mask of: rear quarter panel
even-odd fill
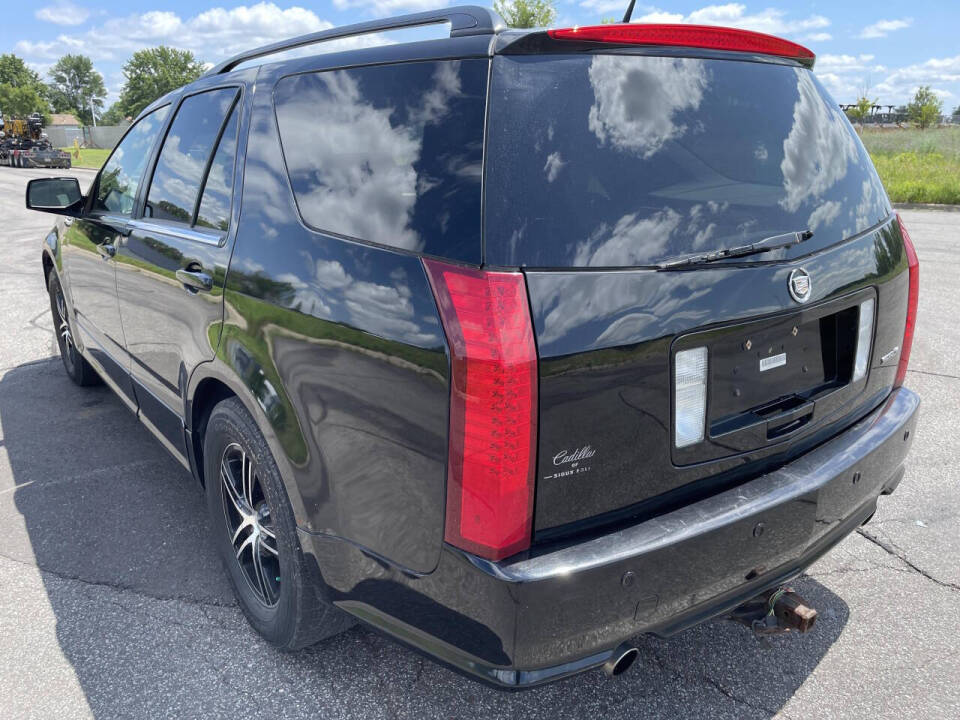
[[[414,255],[361,244],[311,230],[300,221],[284,165],[270,90],[279,74],[262,73],[258,82],[245,163],[242,220],[226,281],[224,325],[216,363],[226,364],[253,396],[276,439],[299,526],[308,532],[343,538],[416,573],[430,572],[437,566],[442,545],[447,441],[447,362],[445,342],[431,292],[420,259]]]

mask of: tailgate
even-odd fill
[[[539,539],[659,512],[695,501],[781,464],[831,436],[877,405],[893,385],[906,314],[908,280],[902,239],[881,184],[855,132],[809,70],[785,62],[635,54],[620,52],[496,56],[493,63],[486,169],[485,263],[525,269],[540,360],[540,415],[534,528]],[[706,358],[701,436],[678,443],[676,354],[697,348]],[[758,255],[679,269],[657,269],[666,262],[807,229],[814,233],[805,243]],[[790,293],[792,273],[810,278],[809,296]],[[865,352],[856,369],[858,346]]]

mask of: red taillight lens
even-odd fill
[[[531,534],[537,424],[537,357],[524,277],[521,273],[480,271],[431,260],[423,260],[440,312],[451,355],[451,387],[445,541],[491,560],[499,560],[529,547]]]
[[[810,50],[798,44],[776,37],[760,33],[730,28],[681,24],[638,24],[614,24],[547,30],[548,35],[555,40],[589,41],[607,43],[673,46],[747,52],[792,58],[812,67],[816,57]]]
[[[916,322],[919,291],[919,263],[915,248],[899,213],[897,217],[908,261],[909,284],[907,314],[898,369],[893,387],[900,387],[904,382],[910,358]]]

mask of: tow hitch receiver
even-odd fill
[[[766,592],[734,610],[730,618],[751,628],[757,636],[763,636],[791,632],[807,633],[816,623],[817,611],[791,589],[784,586]]]

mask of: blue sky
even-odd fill
[[[0,32],[0,52],[16,52],[43,75],[59,55],[69,52],[88,54],[104,77],[113,101],[123,83],[121,68],[127,57],[137,49],[163,43],[192,50],[203,61],[214,62],[240,50],[282,38],[375,17],[439,7],[444,0],[332,0],[255,2],[206,0],[175,0],[168,2],[142,2],[135,0],[37,0],[36,5],[17,1],[12,20],[8,8]],[[870,2],[798,2],[777,1],[733,3],[659,2],[648,5],[639,0],[633,17],[652,22],[690,22],[736,26],[777,34],[805,44],[817,54],[817,73],[839,102],[853,101],[862,87],[869,86],[870,96],[885,104],[899,104],[907,101],[918,85],[929,84],[943,97],[948,112],[960,103],[960,2],[956,0],[897,2],[874,0]],[[595,23],[604,17],[622,16],[626,0],[558,0],[558,26]]]

